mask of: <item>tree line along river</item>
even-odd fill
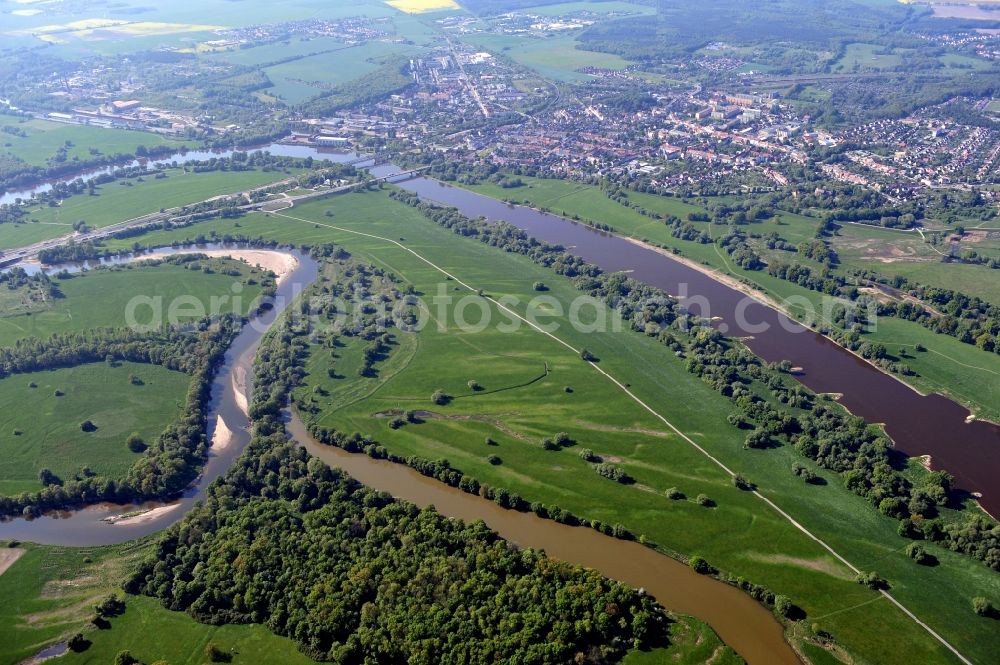
[[[506,221],[538,239],[565,246],[568,251],[608,271],[628,271],[631,277],[680,297],[693,313],[711,318],[730,335],[743,337],[749,348],[767,362],[789,361],[799,369],[795,378],[816,392],[841,394],[840,403],[869,422],[883,424],[899,450],[909,455],[931,454],[935,466],[950,471],[964,490],[982,493],[982,505],[995,515],[1000,508],[1000,427],[985,421],[967,422],[968,410],[941,395],[921,395],[910,387],[787,316],[658,251],[563,218],[503,202],[422,177],[396,184],[424,198],[454,207],[467,216]],[[445,515],[465,519],[482,519],[506,538],[523,546],[542,548],[556,558],[595,568],[604,574],[648,590],[668,608],[704,619],[750,663],[798,663],[771,614],[747,595],[638,544],[613,539],[589,529],[563,525],[528,514],[505,511],[489,501],[453,489],[403,467],[319,445],[310,438],[301,423],[292,414],[288,431],[310,452],[354,475],[359,481],[420,505],[434,505]],[[212,453],[198,482],[179,499],[177,508],[129,525],[102,525],[101,520],[121,512],[123,507],[104,505],[29,520],[18,519],[0,523],[0,538],[64,545],[91,545],[121,542],[159,531],[177,521],[202,496],[204,488],[230,466],[249,440],[247,416],[240,410],[232,376],[238,371],[249,373],[259,340],[296,291],[316,279],[317,266],[310,258],[298,253],[299,265],[279,287],[275,306],[255,326],[247,326],[235,341],[213,386],[210,429],[220,415],[233,433],[234,441],[222,451]],[[266,148],[276,154],[347,162],[357,155],[275,144]],[[370,168],[374,176],[389,176],[399,168],[389,164]]]
[[[738,589],[693,571],[690,567],[638,543],[613,538],[586,527],[572,527],[528,513],[507,510],[486,499],[460,491],[401,465],[318,444],[295,413],[289,413],[288,431],[292,438],[314,455],[343,470],[364,484],[420,506],[433,506],[445,516],[471,521],[479,518],[505,538],[520,546],[545,550],[551,557],[594,569],[611,578],[645,589],[669,610],[695,616],[707,623],[750,664],[792,665],[800,662],[784,639],[782,629],[769,610]],[[211,452],[201,477],[178,500],[166,504],[154,502],[129,506],[99,504],[78,510],[56,511],[31,520],[20,518],[0,522],[0,538],[66,546],[110,545],[153,534],[179,521],[204,494],[209,484],[228,470],[249,442],[250,422],[242,407],[238,376],[250,374],[260,339],[295,297],[317,278],[318,266],[312,258],[293,250],[280,250],[295,254],[299,265],[280,283],[272,307],[243,329],[226,354],[226,361],[213,381],[208,419],[210,439],[220,418],[233,435],[228,446]],[[111,523],[106,520],[121,515],[123,511],[150,510],[150,517]],[[224,248],[215,244],[150,253],[157,256]],[[81,266],[53,266],[54,271]],[[123,257],[112,262],[128,261],[135,257]]]
[[[940,394],[924,395],[815,331],[718,280],[659,251],[564,218],[504,202],[426,178],[417,178],[396,184],[426,199],[454,207],[467,216],[506,221],[540,240],[565,246],[568,251],[607,271],[628,271],[629,276],[677,297],[694,314],[713,320],[723,333],[741,338],[758,357],[770,362],[789,361],[796,369],[794,377],[814,392],[840,394],[838,402],[870,423],[882,423],[898,450],[910,456],[931,455],[933,467],[953,473],[961,489],[982,495],[979,503],[992,515],[1000,515],[1000,426],[987,421],[967,420],[970,414],[967,408]],[[384,175],[391,165],[372,169],[378,175]]]

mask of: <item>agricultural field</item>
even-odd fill
[[[164,34],[133,35],[126,38],[76,39],[46,45],[46,52],[67,60],[79,60],[97,56],[119,56],[142,51],[166,48],[184,50],[195,49],[199,43],[213,39],[217,34],[213,31],[174,31]]]
[[[935,17],[946,18],[959,18],[977,20],[996,20],[994,9],[998,0],[959,0],[946,2],[933,1],[928,3],[932,8]]]
[[[877,70],[893,70],[904,62],[904,56],[894,53],[896,52],[885,53],[885,48],[873,44],[853,43],[847,46],[844,55],[832,66],[831,70],[836,73],[845,73],[854,71]]]
[[[532,14],[542,16],[564,16],[580,12],[590,12],[594,14],[614,15],[634,14],[651,15],[656,13],[655,8],[620,0],[596,1],[589,1],[585,0],[577,2],[559,2],[552,4],[546,4],[533,7],[525,11]]]
[[[268,91],[292,104],[300,103],[334,87],[348,83],[376,70],[387,57],[412,52],[413,47],[385,42],[369,42],[364,44],[324,54],[305,57],[263,69],[274,84]]]
[[[457,10],[461,9],[460,5],[453,0],[386,0],[386,4],[405,13],[416,14],[446,10]]]
[[[53,370],[11,375],[0,381],[0,453],[5,461],[0,471],[0,494],[9,495],[42,489],[38,473],[45,467],[64,481],[74,478],[85,465],[98,475],[110,478],[121,478],[139,455],[126,447],[126,440],[135,431],[145,442],[152,442],[170,424],[180,411],[191,380],[186,374],[147,364],[119,363],[112,367],[103,362]],[[80,424],[90,420],[97,429],[84,432]]]
[[[26,120],[6,115],[0,115],[0,125],[24,132],[25,136],[20,136],[9,131],[0,132],[0,160],[13,158],[34,166],[50,166],[56,164],[57,152],[65,151],[65,162],[84,161],[106,156],[134,153],[139,146],[154,147],[168,145],[180,151],[184,142],[171,140],[160,135],[145,132],[82,126],[37,119]]]
[[[123,326],[128,323],[129,303],[138,297],[144,302],[161,303],[163,317],[168,318],[170,305],[184,299],[192,299],[209,312],[213,298],[230,298],[220,302],[223,314],[235,310],[244,316],[261,291],[261,285],[273,280],[265,273],[242,262],[222,259],[200,261],[199,266],[210,268],[212,273],[167,263],[156,266],[144,266],[140,263],[111,269],[95,270],[65,279],[53,278],[61,295],[38,303],[24,302],[24,298],[12,302],[20,293],[9,293],[7,287],[2,287],[7,306],[0,316],[0,346],[9,346],[26,337],[48,338],[51,334]],[[136,321],[141,324],[151,323],[155,314],[148,305],[136,305],[133,310]],[[179,321],[190,320],[190,316],[177,316]],[[239,276],[227,275],[228,271],[239,271]]]
[[[279,5],[263,3],[234,3],[227,0],[178,0],[174,2],[152,5],[136,0],[126,0],[107,7],[102,6],[100,13],[103,20],[115,19],[133,22],[191,25],[204,25],[208,23],[229,27],[307,19],[319,16],[329,18],[341,18],[353,16],[367,16],[374,17],[391,15],[395,12],[380,0],[355,0],[349,3],[331,3],[320,0],[290,0]],[[80,14],[73,5],[50,4],[46,6],[45,11],[30,15],[19,15],[11,19],[13,27],[21,30],[59,23],[71,23],[80,19]],[[2,10],[25,9],[25,3],[14,0],[4,0],[0,5]]]
[[[316,53],[346,47],[344,43],[332,37],[320,37],[311,39],[301,39],[297,38],[282,42],[258,45],[251,48],[239,48],[201,53],[202,57],[211,61],[222,61],[238,65],[257,66],[295,57],[305,57]]]
[[[80,42],[126,41],[132,38],[160,37],[185,33],[207,33],[219,27],[205,24],[189,24],[104,18],[89,18],[60,23],[39,25],[13,32],[14,36],[30,36],[47,45],[70,44]]]
[[[156,212],[162,208],[170,208],[196,203],[216,196],[238,192],[269,184],[287,178],[293,172],[275,171],[219,171],[195,173],[180,169],[166,169],[164,178],[148,177],[124,179],[98,186],[95,190],[96,196],[81,194],[62,201],[57,206],[39,205],[27,210],[24,223],[0,223],[0,250],[26,246],[40,241],[72,234],[74,224],[83,220],[89,228],[99,228]]]
[[[297,398],[315,401],[316,419],[371,435],[397,454],[449,459],[455,467],[481,481],[607,523],[621,522],[668,552],[699,553],[715,565],[792,597],[818,626],[833,633],[867,659],[876,662],[949,662],[937,645],[912,622],[857,584],[830,556],[747,493],[738,491],[708,460],[559,344],[527,328],[506,334],[490,327],[474,335],[432,326],[418,333],[399,333],[388,359],[376,364],[377,376],[362,379],[353,371],[357,349],[312,349],[306,388]],[[745,451],[742,434],[724,420],[732,407],[654,341],[637,334],[584,333],[561,324],[556,335],[576,348],[585,347],[600,359],[600,366],[728,465],[755,481],[766,495],[863,569],[876,568],[892,582],[894,593],[915,612],[976,658],[985,658],[996,635],[990,622],[973,620],[967,605],[971,595],[1000,593],[994,574],[981,565],[947,551],[934,552],[942,564],[932,569],[917,567],[903,552],[907,541],[895,535],[895,524],[843,487],[837,477],[815,468],[828,484],[805,487],[789,470],[801,457],[790,448]],[[295,208],[293,218],[258,213],[239,221],[241,227],[287,243],[338,242],[360,259],[383,267],[430,298],[443,283],[446,294],[470,294],[398,245],[349,231],[396,239],[476,289],[521,299],[513,308],[523,315],[537,280],[546,283],[551,300],[538,312],[544,321],[565,321],[557,312],[579,294],[566,280],[524,259],[454,235],[378,193],[354,194]],[[637,482],[624,486],[597,475],[578,455],[586,447],[625,469]],[[225,234],[235,221],[218,219],[178,231],[150,233],[145,242],[167,242],[212,229]],[[391,429],[384,411],[395,403],[430,412],[421,422]],[[676,487],[690,497],[704,492],[717,502],[708,510],[689,500],[668,500],[663,490]],[[540,439],[565,431],[577,443],[561,450],[544,450]],[[431,393],[440,388],[454,397],[449,404],[432,404]],[[899,638],[889,645],[883,638],[887,631]],[[483,390],[470,389],[468,381],[477,381]],[[494,310],[495,321],[508,320]]]
[[[468,41],[488,51],[504,55],[550,79],[558,81],[583,81],[589,77],[578,70],[589,66],[612,69],[624,69],[632,63],[616,55],[586,50],[580,47],[575,38],[566,36],[539,38],[520,37],[507,35],[477,34],[466,37]]]
[[[49,53],[71,60],[90,57],[96,54],[114,55],[166,47],[188,52],[203,52],[202,43],[217,39],[216,27],[231,28],[249,25],[321,18],[335,19],[362,16],[374,18],[403,15],[381,0],[358,0],[347,3],[331,3],[318,0],[294,0],[274,5],[263,3],[235,3],[224,0],[184,0],[154,6],[131,0],[100,8],[99,18],[80,13],[74,5],[48,4],[44,11],[25,8],[25,3],[7,0],[0,5],[11,28],[4,36],[5,41],[28,48],[45,43]],[[59,28],[42,33],[38,30],[53,26]]]

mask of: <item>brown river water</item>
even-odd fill
[[[690,567],[636,542],[617,540],[585,527],[573,527],[537,517],[533,514],[504,509],[493,502],[428,478],[405,466],[320,444],[313,439],[297,415],[293,414],[288,423],[288,432],[313,455],[344,471],[365,485],[390,492],[394,496],[421,506],[432,506],[443,515],[468,521],[480,519],[505,538],[521,546],[543,550],[551,557],[594,569],[609,577],[645,590],[670,610],[694,616],[706,622],[750,664],[795,664],[800,662],[783,638],[781,627],[768,610],[740,590],[694,572]]]
[[[980,421],[966,422],[967,409],[940,395],[923,396],[901,382],[784,315],[701,272],[656,251],[560,217],[509,204],[420,177],[398,184],[428,199],[454,206],[466,215],[509,222],[541,240],[556,243],[608,271],[627,270],[632,277],[681,298],[693,313],[713,318],[726,334],[743,337],[754,352],[767,361],[787,360],[801,369],[796,378],[814,391],[841,394],[841,404],[871,423],[882,423],[900,451],[910,455],[931,454],[935,468],[943,468],[955,475],[962,489],[983,494],[982,505],[993,514],[1000,514],[1000,426]],[[589,529],[562,525],[530,514],[503,510],[491,502],[460,492],[403,467],[315,444],[294,417],[288,429],[309,451],[371,486],[420,505],[433,505],[443,514],[460,519],[481,519],[513,543],[545,550],[552,557],[593,568],[610,577],[645,589],[669,609],[702,618],[750,663],[797,663],[797,658],[782,637],[781,628],[768,611],[739,590],[695,573],[684,565],[636,543],[613,539]],[[100,520],[137,507],[104,505],[49,515],[32,520],[16,519],[0,523],[0,538],[79,546],[117,543],[154,533],[179,520],[202,495],[207,484],[227,470],[248,442],[248,421],[238,406],[231,376],[239,369],[248,372],[262,333],[298,290],[315,280],[316,263],[300,255],[299,266],[280,287],[274,309],[238,336],[213,386],[209,435],[219,414],[233,432],[233,442],[222,451],[211,453],[203,475],[177,503],[178,508],[130,525],[109,525]],[[272,146],[274,153],[345,160],[351,157],[299,147]],[[370,169],[376,176],[391,174],[396,167],[389,165]]]
[[[98,504],[77,510],[54,511],[33,519],[20,518],[0,521],[0,539],[25,541],[51,545],[90,546],[120,543],[157,532],[180,520],[193,505],[204,497],[204,489],[231,467],[249,441],[249,421],[241,409],[233,378],[236,374],[249,373],[260,339],[281,313],[304,289],[316,279],[318,266],[311,258],[295,250],[280,250],[294,255],[299,263],[278,287],[272,307],[253,319],[243,329],[226,352],[224,364],[220,367],[212,384],[208,420],[208,440],[212,439],[220,415],[232,433],[229,445],[222,449],[210,449],[203,472],[189,489],[175,501],[165,504],[161,502],[122,505],[107,503]],[[172,510],[156,513],[153,519],[144,518],[112,525],[104,520],[128,513],[173,505]],[[167,248],[144,254],[145,258],[218,249],[237,249],[220,244],[208,244],[182,249]],[[105,265],[127,262],[135,258],[127,256],[98,262]],[[81,263],[50,268],[54,271],[63,269],[78,270],[86,266]]]
[[[607,577],[644,589],[669,610],[694,616],[706,622],[751,665],[793,665],[801,662],[784,639],[781,626],[767,609],[743,592],[710,577],[698,575],[687,566],[638,543],[615,539],[585,527],[572,527],[524,513],[504,509],[489,500],[462,492],[422,475],[407,467],[321,445],[311,438],[300,420],[293,415],[288,422],[289,435],[315,455],[367,485],[420,506],[434,506],[442,515],[470,521],[480,519],[505,538],[520,546],[544,550],[554,558],[594,569]],[[317,265],[311,258],[295,251],[299,266],[280,284],[272,309],[244,328],[227,353],[226,360],[213,383],[208,432],[210,439],[220,415],[232,433],[232,441],[224,450],[211,452],[202,477],[178,500],[167,504],[152,502],[139,506],[102,504],[79,510],[53,512],[31,520],[19,518],[0,522],[0,539],[74,546],[89,546],[119,543],[155,533],[180,520],[195,503],[204,497],[205,488],[232,465],[249,441],[249,420],[242,410],[233,377],[250,371],[260,339],[284,308],[317,277]],[[104,519],[140,509],[161,509],[167,506],[175,507],[129,523],[109,524]],[[219,249],[220,245],[208,245],[180,250]],[[162,255],[180,252],[171,248]]]

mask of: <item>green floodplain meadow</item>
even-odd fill
[[[845,567],[748,493],[736,489],[724,473],[564,347],[526,327],[514,333],[499,332],[493,324],[476,333],[432,325],[419,333],[396,332],[388,358],[378,363],[376,377],[357,377],[362,348],[349,343],[332,358],[324,348],[310,348],[307,381],[296,397],[315,401],[315,419],[321,424],[372,436],[394,453],[446,460],[479,480],[591,519],[623,524],[669,554],[702,555],[715,566],[788,596],[807,613],[807,621],[792,626],[791,633],[819,629],[831,633],[855,655],[873,662],[951,662],[951,656],[923,630],[878,595],[855,583]],[[992,621],[970,614],[972,596],[1000,594],[994,575],[981,564],[936,547],[937,567],[917,566],[903,551],[908,541],[895,534],[895,525],[841,485],[839,478],[814,466],[791,449],[745,450],[742,434],[725,420],[733,407],[655,341],[631,332],[583,333],[561,324],[557,336],[573,346],[590,349],[602,367],[722,461],[755,482],[767,496],[862,570],[876,569],[891,582],[893,595],[972,658],[983,659],[996,647]],[[351,233],[360,232],[395,240],[484,293],[516,297],[521,315],[535,295],[534,282],[544,282],[548,300],[534,309],[537,318],[564,323],[569,304],[579,294],[566,279],[523,258],[459,237],[378,191],[344,195],[299,206],[285,214],[255,213],[239,219],[203,221],[186,228],[105,242],[110,249],[128,249],[136,242],[153,246],[240,233],[297,245],[333,242],[428,296],[444,290],[471,313],[490,309],[495,321],[505,320],[499,312],[396,243]],[[43,312],[8,317],[5,344],[22,337],[108,324],[131,295],[158,284],[206,295],[229,287],[221,275],[164,266],[92,272],[60,283],[65,297]],[[676,241],[646,218],[592,191],[555,191],[559,203],[545,206],[572,216],[574,205],[629,235],[677,245],[688,258],[709,260],[714,246]],[[246,626],[205,636],[204,627],[137,598],[120,625],[140,625],[161,613],[185,631],[239,651],[248,639],[268,650],[267,637]],[[935,352],[958,354],[965,349],[926,343],[944,340],[917,325],[893,321],[905,329],[873,332],[897,337],[900,347],[919,341]],[[578,454],[584,447],[624,468],[638,482],[625,486],[598,476]],[[384,412],[403,404],[435,415],[394,430]],[[128,646],[127,630],[99,634],[92,656]],[[790,471],[794,462],[804,463],[828,482],[807,487]],[[541,439],[565,431],[577,444],[557,452],[543,449]],[[665,497],[671,487],[691,497],[706,493],[717,504],[711,508]],[[21,625],[18,643],[35,644],[48,629]],[[938,367],[929,352],[920,377],[931,385]],[[441,388],[455,397],[447,406],[433,405],[430,394]],[[99,300],[104,308],[90,318],[73,316],[73,307],[89,308]],[[0,585],[16,580],[27,555],[0,579]],[[666,208],[683,214],[690,204],[664,198]],[[631,655],[632,663],[648,662],[656,653]],[[773,291],[799,287],[774,279]],[[883,638],[887,629],[900,638],[890,645]],[[175,652],[151,647],[156,657]],[[470,380],[481,384],[482,392],[468,388]]]
[[[672,237],[670,227],[610,199],[598,187],[552,179],[521,178],[528,185],[508,190],[493,184],[463,185],[469,189],[497,198],[516,201],[581,221],[608,225],[617,233],[673,251],[690,260],[744,281],[749,286],[779,304],[791,299],[787,312],[805,323],[827,324],[824,314],[830,310],[830,297],[760,271],[746,270],[734,264],[715,242],[704,244]],[[982,418],[1000,422],[1000,393],[997,388],[1000,371],[1000,356],[929,330],[918,323],[882,316],[864,339],[883,343],[899,359],[911,366],[918,376],[901,377],[922,393],[939,392],[958,400]],[[876,267],[887,276],[901,275],[920,282],[955,288],[995,303],[1000,297],[992,270],[984,266],[946,264],[921,257],[919,261],[890,263]],[[793,245],[813,237],[819,221],[815,219],[778,210],[772,219],[749,225],[746,230],[763,234],[776,231]],[[675,215],[685,220],[688,214],[705,212],[705,208],[692,201],[638,192],[628,192],[628,201],[661,215]],[[857,225],[844,225],[832,240],[837,249],[859,234],[897,241],[901,234]],[[849,253],[840,252],[845,268],[871,267]],[[727,228],[702,223],[713,237],[723,235]],[[818,269],[819,263],[796,256],[794,260]],[[762,248],[762,256],[790,261]],[[918,344],[929,350],[925,353],[914,352]],[[808,311],[800,304],[804,300],[810,303]]]
[[[501,334],[488,328],[474,335],[431,326],[410,342],[403,333],[377,379],[352,380],[323,389],[348,399],[320,411],[325,423],[370,434],[396,453],[449,459],[456,467],[486,483],[504,486],[528,499],[558,505],[587,518],[622,523],[669,552],[701,555],[718,567],[786,594],[806,611],[810,621],[830,632],[856,653],[875,662],[950,662],[950,656],[921,628],[872,592],[858,585],[832,557],[749,494],[736,490],[724,473],[555,342],[529,330]],[[635,333],[587,334],[562,325],[558,336],[601,357],[601,366],[720,459],[758,484],[761,491],[862,570],[876,569],[891,581],[894,595],[939,632],[976,658],[987,656],[996,637],[992,622],[972,617],[970,597],[999,592],[992,571],[964,557],[935,548],[940,566],[918,567],[903,551],[908,541],[896,535],[894,523],[844,488],[836,476],[813,468],[828,484],[805,488],[791,472],[793,462],[804,462],[792,449],[744,450],[742,435],[725,420],[732,407],[655,342]],[[175,231],[155,231],[142,238],[145,243],[164,244],[202,234],[220,236],[242,232],[294,244],[339,243],[359,259],[382,267],[421,292],[432,293],[446,278],[397,244],[349,232],[354,231],[395,239],[465,282],[492,295],[511,294],[526,304],[533,296],[533,282],[542,281],[551,288],[546,294],[565,304],[578,294],[568,281],[529,261],[452,234],[381,192],[351,194],[294,208],[293,217],[261,213],[238,220],[218,220]],[[620,487],[590,471],[576,453],[582,447],[615,458],[639,482]],[[442,414],[417,426],[391,430],[379,411],[393,399]],[[580,443],[560,452],[542,450],[540,438],[565,430]],[[690,501],[669,501],[662,492],[675,486],[689,496],[707,493],[718,505],[708,510]],[[521,384],[545,370],[550,373],[526,387],[470,396],[467,382],[474,379],[489,389]],[[312,358],[307,386],[324,385],[323,360]],[[430,394],[440,388],[457,397],[444,408],[431,404]],[[883,638],[886,630],[903,637],[889,645]],[[350,368],[351,348],[337,362]],[[498,466],[486,460],[493,453],[503,460]],[[491,415],[482,419],[467,418],[470,412]],[[500,446],[485,445],[487,435]]]

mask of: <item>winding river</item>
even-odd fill
[[[398,184],[424,198],[454,206],[468,216],[504,220],[542,240],[567,246],[568,250],[608,271],[627,271],[633,277],[681,298],[697,314],[714,318],[728,334],[745,337],[749,347],[765,361],[787,360],[800,369],[795,377],[814,391],[841,394],[841,404],[870,422],[883,424],[899,450],[910,455],[931,454],[935,467],[950,470],[965,490],[983,493],[982,505],[994,514],[1000,513],[1000,427],[989,422],[967,421],[968,410],[941,395],[923,395],[790,318],[703,273],[651,248],[550,214],[511,205],[424,177]],[[570,527],[530,515],[503,510],[491,502],[455,490],[404,467],[316,444],[293,415],[288,422],[290,433],[313,454],[345,470],[365,484],[421,505],[434,505],[445,515],[465,519],[483,519],[503,536],[521,545],[545,549],[551,556],[594,568],[608,576],[648,590],[667,607],[705,620],[750,663],[798,663],[771,614],[740,591],[690,571],[686,566],[635,543],[611,539],[589,529]],[[226,361],[213,384],[209,436],[213,435],[220,417],[232,434],[228,447],[211,451],[203,476],[174,504],[141,506],[159,510],[112,526],[101,521],[130,508],[108,505],[48,515],[32,520],[16,519],[0,523],[0,538],[64,545],[95,545],[122,542],[158,531],[179,520],[212,481],[229,468],[248,442],[248,423],[234,377],[249,374],[259,340],[297,291],[315,280],[317,265],[306,256],[298,254],[298,266],[279,287],[274,308],[243,330],[226,355]],[[276,154],[346,161],[354,156],[298,146],[268,146]],[[391,164],[370,169],[375,176],[388,175],[398,170]]]
[[[606,576],[645,590],[670,610],[694,616],[708,623],[728,646],[734,649],[751,665],[790,665],[801,663],[783,638],[781,628],[769,611],[742,591],[696,573],[689,567],[636,542],[616,540],[588,528],[574,527],[543,519],[530,512],[523,513],[502,508],[495,503],[425,477],[408,467],[319,444],[310,435],[301,420],[293,412],[287,424],[288,432],[312,454],[334,467],[339,467],[363,484],[389,492],[394,496],[422,506],[432,505],[443,515],[468,521],[480,519],[505,538],[520,545],[543,550],[551,557],[595,569]]]
[[[271,308],[256,316],[240,333],[227,351],[224,364],[217,373],[212,385],[208,422],[208,439],[213,440],[221,418],[230,432],[226,446],[211,448],[202,473],[193,485],[176,501],[166,504],[159,502],[126,505],[103,503],[76,510],[54,511],[33,519],[17,518],[0,522],[0,539],[20,540],[52,545],[91,546],[119,543],[157,532],[180,520],[193,505],[204,496],[204,490],[211,482],[230,468],[249,441],[249,421],[240,404],[248,397],[242,393],[241,378],[250,375],[250,369],[262,336],[297,295],[316,279],[318,266],[310,257],[295,250],[281,250],[296,256],[297,265],[278,286]],[[136,256],[128,256],[100,262],[105,265],[129,261],[226,248],[220,244],[181,249],[169,248]],[[144,514],[112,524],[107,521],[122,515],[148,511]],[[52,267],[52,270],[78,270],[85,266],[78,264]]]
[[[585,527],[572,527],[524,513],[504,509],[489,500],[463,492],[421,475],[408,467],[318,444],[309,434],[300,419],[292,412],[287,423],[289,434],[310,453],[343,470],[366,485],[421,506],[433,506],[445,516],[471,521],[479,518],[505,538],[521,546],[545,550],[552,557],[594,569],[611,578],[645,590],[671,611],[689,614],[706,622],[751,665],[794,665],[800,662],[784,639],[781,626],[769,611],[740,590],[695,572],[687,566],[638,543],[614,539]],[[180,520],[195,503],[204,497],[205,488],[231,466],[249,442],[249,421],[243,408],[252,387],[240,379],[249,376],[261,337],[299,293],[316,279],[318,266],[309,256],[290,250],[294,253],[299,263],[279,285],[272,308],[246,326],[233,343],[212,385],[208,437],[213,439],[220,420],[231,433],[228,444],[220,450],[212,448],[202,476],[176,502],[133,505],[102,504],[78,510],[53,512],[31,520],[20,518],[0,522],[0,539],[19,540],[58,545],[89,546],[120,543],[154,533]],[[110,260],[117,263],[143,258],[219,249],[216,245],[158,251]],[[143,510],[147,513],[114,524],[106,522],[109,518]]]
[[[56,183],[67,184],[79,179],[87,181],[102,175],[113,173],[118,170],[140,166],[149,167],[155,164],[172,163],[182,164],[194,161],[201,161],[213,158],[224,158],[232,155],[235,150],[221,150],[217,151],[199,150],[184,150],[176,153],[159,157],[128,160],[105,166],[88,168],[75,174],[48,180],[37,185],[25,187],[17,190],[0,190],[0,205],[15,203],[18,199],[25,200],[30,199],[33,195],[43,193],[51,190]]]

